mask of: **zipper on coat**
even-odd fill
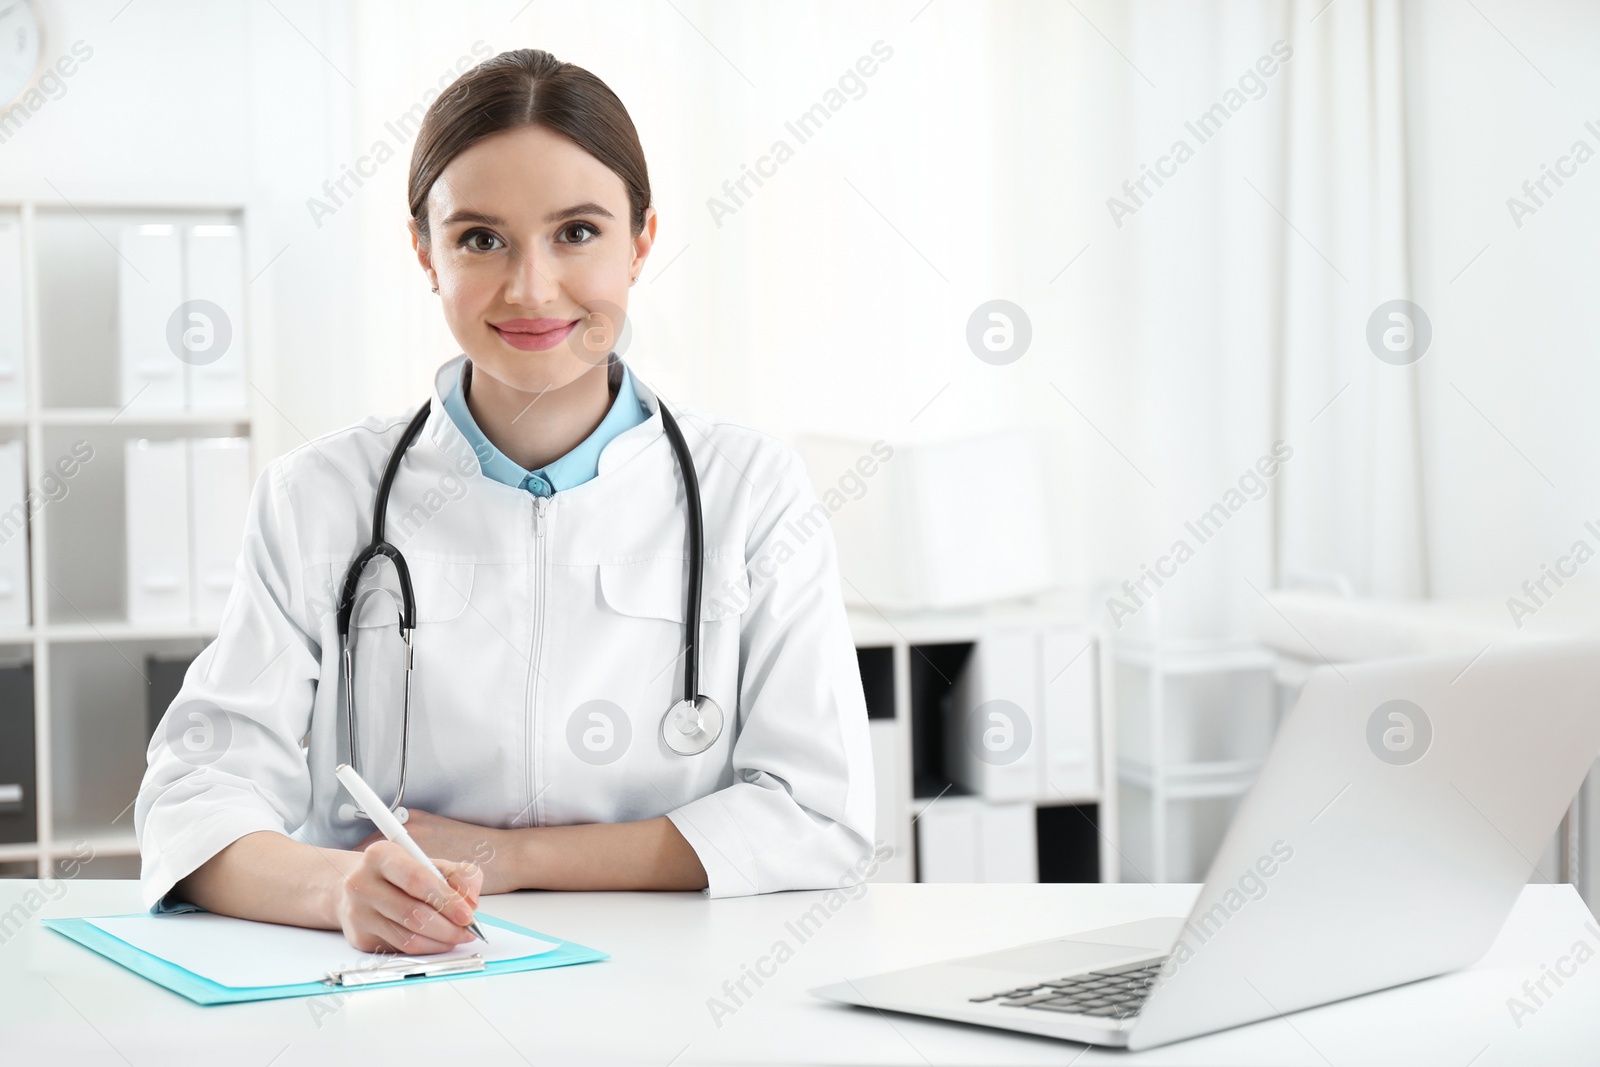
[[[537,689],[539,674],[538,666],[542,644],[543,619],[547,585],[546,548],[546,517],[550,502],[547,496],[534,496],[535,579],[534,604],[534,626],[528,683],[529,700],[528,717],[529,739],[527,785],[530,827],[540,825],[537,809],[536,770],[539,751],[538,741],[540,729],[538,712]]]

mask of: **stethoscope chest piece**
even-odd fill
[[[713,700],[701,693],[694,701],[680,700],[663,716],[661,730],[663,741],[673,751],[681,755],[695,755],[708,749],[719,737],[723,727],[723,712]]]

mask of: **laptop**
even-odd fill
[[[1490,647],[1479,654],[1431,655],[1316,668],[1280,727],[1257,780],[1241,802],[1189,915],[1151,918],[813,988],[811,994],[832,1001],[1128,1049],[1148,1048],[1464,968],[1478,960],[1494,940],[1600,750],[1600,640],[1576,639]]]

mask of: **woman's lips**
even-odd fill
[[[508,344],[520,350],[547,350],[561,344],[577,324],[578,320],[573,320],[560,327],[540,332],[503,329],[490,323],[492,329]]]

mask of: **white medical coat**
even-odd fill
[[[660,736],[661,715],[682,696],[688,547],[685,493],[654,393],[635,379],[650,417],[606,444],[594,479],[544,499],[484,476],[469,444],[443,408],[443,389],[460,371],[463,354],[439,368],[430,414],[399,468],[387,510],[387,536],[408,562],[416,607],[406,806],[489,827],[528,827],[670,818],[706,868],[710,897],[857,885],[872,856],[875,813],[873,771],[863,690],[842,600],[829,518],[794,450],[764,432],[674,405],[697,470],[705,522],[700,689],[725,709],[726,727],[710,750],[686,758],[667,749]],[[348,751],[336,613],[345,570],[369,540],[375,487],[415,408],[317,437],[267,464],[254,485],[233,588],[214,639],[194,661],[152,741],[135,811],[146,907],[229,843],[256,830],[280,831],[309,844],[349,849],[374,828],[339,811],[349,800],[333,773]],[[395,606],[381,591],[355,612],[358,744],[363,775],[387,801],[398,784],[401,658]],[[368,571],[361,588],[398,588],[386,563]]]

